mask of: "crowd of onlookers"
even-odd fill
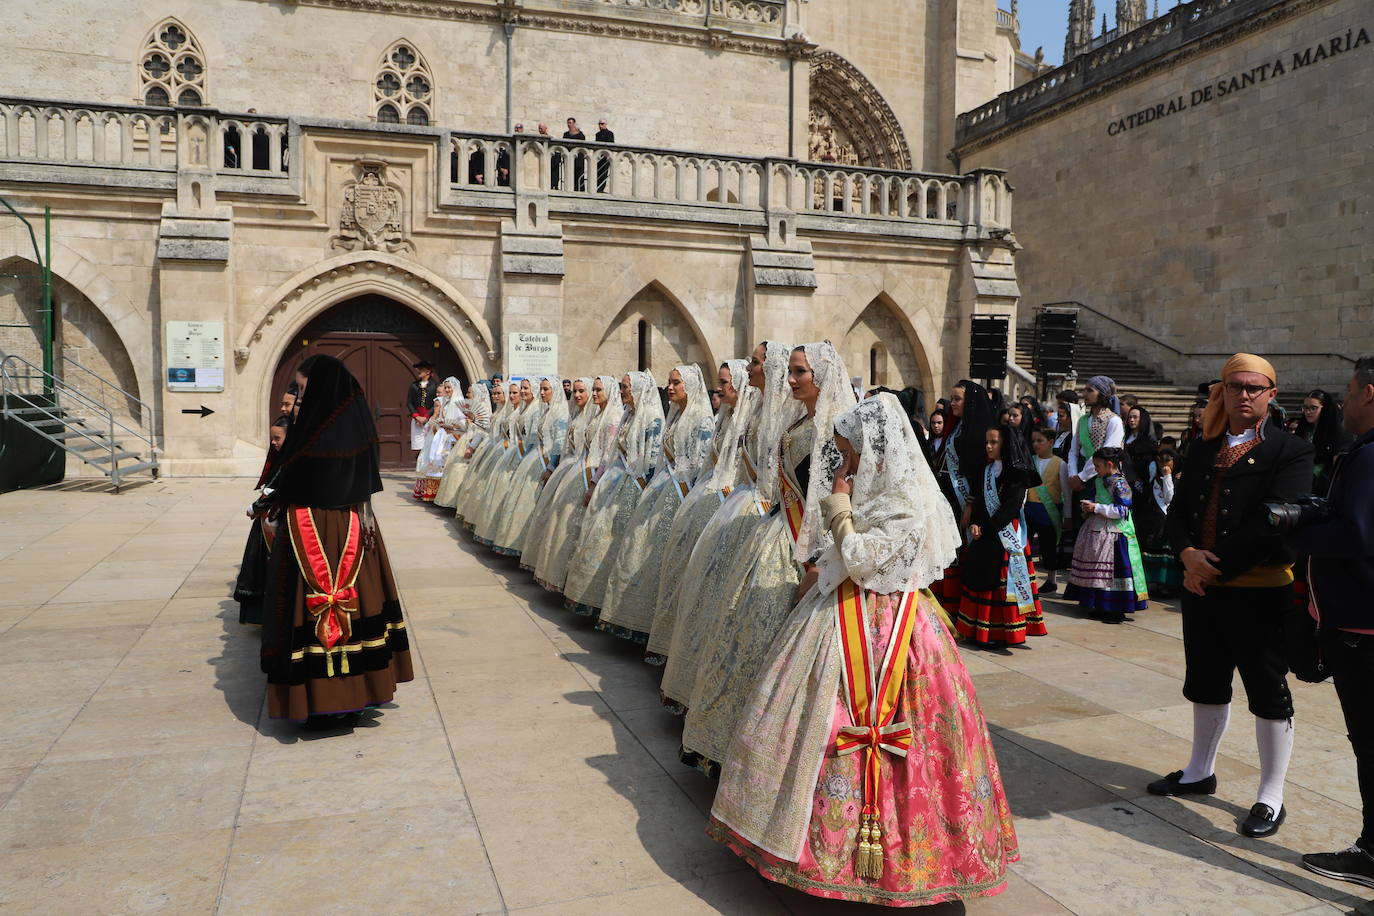
[[[487,154],[478,148],[469,154],[467,184],[480,185],[487,183]],[[507,188],[510,184],[510,152],[502,148],[496,155],[496,186]],[[586,166],[583,157],[574,157],[571,190],[587,191]],[[609,189],[610,162],[603,158],[596,162],[597,191],[603,193]],[[565,155],[561,152],[555,152],[551,164],[552,187],[562,188]],[[575,118],[569,117],[566,122],[567,129],[561,134],[562,139],[584,142],[588,139]],[[598,129],[593,138],[596,143],[613,144],[617,140],[606,119],[598,120]],[[459,158],[456,151],[451,158],[451,182],[460,182]],[[538,122],[534,132],[538,137],[552,137],[546,122]],[[514,135],[525,135],[527,131],[523,122],[516,122],[511,130]]]

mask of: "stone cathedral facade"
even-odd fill
[[[915,385],[932,397],[965,369],[970,316],[1014,313],[1017,299],[1011,187],[996,166],[958,174],[949,158],[956,116],[1024,80],[1037,66],[1017,45],[1015,16],[988,0],[131,0],[121,3],[32,4],[15,11],[0,42],[0,194],[30,217],[50,206],[59,373],[70,359],[152,405],[165,474],[221,474],[257,471],[279,387],[305,352],[348,352],[383,417],[405,395],[395,369],[418,352],[466,381],[505,370],[511,334],[555,334],[562,375],[650,368],[662,381],[673,364],[691,360],[709,370],[765,339],[836,341],[861,384]],[[30,256],[20,232],[0,230],[0,306],[3,328],[0,351],[36,358],[33,278],[3,269]],[[169,379],[182,322],[223,324],[223,390],[179,390]],[[568,118],[577,118],[587,140],[563,140]],[[604,119],[615,142],[594,139]]]

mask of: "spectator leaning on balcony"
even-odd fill
[[[602,194],[609,190],[610,165],[610,156],[607,154],[598,158],[597,163],[597,191]],[[598,130],[595,135],[596,142],[606,144],[614,144],[616,139],[614,132],[609,129],[607,120],[603,118],[598,123]]]
[[[1299,552],[1310,556],[1311,609],[1321,631],[1322,661],[1331,670],[1355,757],[1363,814],[1362,832],[1354,844],[1342,852],[1303,855],[1303,866],[1322,875],[1374,887],[1374,604],[1370,597],[1374,592],[1374,356],[1358,360],[1347,390],[1343,421],[1344,429],[1355,437],[1353,444],[1334,458],[1329,481],[1330,514],[1325,519],[1299,527],[1289,543]]]
[[[1313,447],[1268,421],[1268,404],[1277,394],[1276,373],[1267,360],[1250,354],[1236,354],[1224,365],[1220,382],[1211,386],[1199,438],[1187,454],[1166,523],[1171,546],[1184,566],[1182,617],[1186,672],[1183,693],[1193,705],[1193,751],[1186,767],[1148,785],[1149,792],[1160,795],[1215,794],[1215,760],[1229,720],[1233,677],[1238,668],[1255,722],[1260,771],[1257,800],[1239,829],[1252,837],[1273,836],[1284,819],[1284,782],[1293,744],[1293,708],[1281,631],[1284,612],[1292,603],[1293,557],[1279,532],[1268,523],[1267,503],[1294,501],[1311,490]]]

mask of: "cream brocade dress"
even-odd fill
[[[526,451],[529,434],[525,427],[525,420],[520,420],[510,436],[510,445],[498,461],[493,464],[485,489],[480,495],[480,501],[474,513],[473,530],[475,540],[490,547],[501,508],[509,491],[516,470]]]
[[[672,450],[673,428],[666,431],[663,441],[663,456],[651,482],[640,499],[613,564],[598,628],[641,643],[645,642],[653,621],[661,573],[672,555],[667,552],[669,537],[677,511],[701,470],[714,433],[714,420],[709,415],[692,431],[688,440],[689,453],[678,457]]]
[[[792,608],[800,573],[793,555],[793,541],[781,511],[774,511],[754,533],[742,553],[744,561],[731,567],[725,601],[711,623],[713,627],[704,640],[709,652],[704,654],[689,698],[682,742],[685,759],[696,754],[695,763],[708,770],[725,759],[757,678],[768,657],[769,650]],[[811,455],[816,424],[805,417],[781,440],[781,466],[795,492],[805,495],[806,491],[796,471]]]
[[[559,463],[542,490],[531,517],[531,527],[525,541],[520,558],[520,568],[534,572],[536,580],[548,587],[539,574],[539,570],[547,568],[547,561],[555,544],[561,546],[564,535],[559,533],[559,521],[565,507],[564,499],[575,492],[577,506],[581,507],[581,500],[586,491],[586,464],[588,453],[588,444],[585,432],[580,436],[576,424],[570,424]],[[581,486],[564,490],[570,478],[581,478]]]
[[[470,461],[468,470],[455,498],[456,519],[469,529],[473,528],[478,510],[490,479],[490,472],[509,447],[507,418],[493,422],[493,428]]]
[[[474,423],[470,422],[467,430],[458,440],[450,452],[434,501],[434,505],[454,509],[461,485],[471,467],[472,460],[477,458],[476,452],[471,459],[464,457],[468,448],[473,448],[481,443],[487,437],[487,432]]]
[[[513,474],[510,489],[497,514],[492,537],[493,549],[502,555],[517,556],[521,553],[535,509],[546,484],[541,478],[545,470],[554,466],[560,458],[568,425],[566,421],[556,422],[547,442],[542,431],[542,420],[533,436],[526,436],[528,445],[524,456]],[[561,392],[556,392],[555,397],[561,396]]]
[[[715,632],[714,619],[734,596],[730,590],[732,567],[749,565],[744,551],[750,538],[767,519],[767,513],[760,504],[756,474],[757,463],[752,463],[746,456],[758,457],[757,445],[762,419],[761,414],[751,422],[746,433],[746,447],[741,453],[739,481],[728,496],[712,514],[691,551],[676,599],[670,608],[660,612],[653,625],[655,630],[670,633],[667,641],[670,649],[660,690],[666,699],[685,707],[695,684],[697,671],[709,647],[707,640]]]
[[[732,492],[733,486],[722,488],[715,485],[714,472],[722,443],[714,442],[710,458],[699,474],[697,481],[676,512],[667,539],[658,585],[658,590],[645,653],[652,664],[661,664],[670,653],[674,624],[676,620],[675,606],[693,550],[712,517]],[[735,475],[731,474],[729,479],[733,482]]]
[[[590,503],[585,512],[575,551],[572,556],[564,589],[565,598],[579,613],[590,614],[602,608],[617,549],[647,483],[642,483],[632,475],[626,463],[627,442],[634,423],[628,414],[622,421],[616,440],[616,456],[596,484]]]

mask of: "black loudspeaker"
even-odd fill
[[[1037,314],[1037,328],[1034,366],[1037,376],[1043,378],[1049,376],[1065,377],[1073,372],[1078,312],[1069,310],[1043,310]]]
[[[1001,379],[1006,377],[1009,335],[1009,319],[1005,317],[974,316],[971,321],[970,358],[969,377],[975,380]]]

